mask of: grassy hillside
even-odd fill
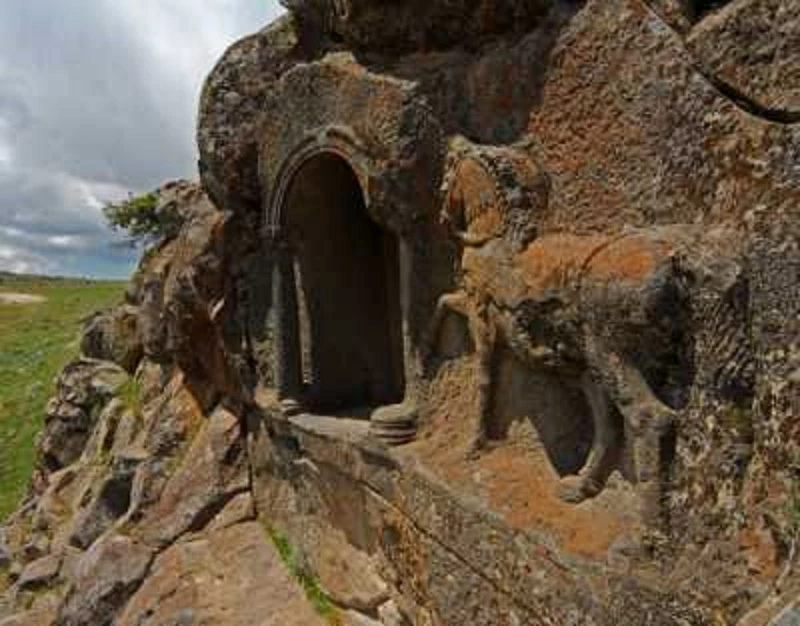
[[[44,296],[46,301],[34,304],[11,304],[0,302],[0,521],[15,509],[28,483],[34,459],[34,440],[43,423],[45,406],[54,389],[53,382],[60,369],[72,358],[78,354],[80,321],[96,310],[113,304],[121,299],[125,286],[123,282],[98,282],[76,279],[46,279],[34,277],[17,277],[0,273],[0,294],[11,292]]]

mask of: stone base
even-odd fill
[[[370,431],[371,435],[388,446],[396,446],[408,443],[415,439],[417,431],[417,412],[415,407],[404,403],[381,407],[372,412],[370,419]]]
[[[301,402],[293,398],[285,398],[280,401],[281,414],[286,417],[296,416],[305,412]]]

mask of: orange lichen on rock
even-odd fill
[[[515,266],[519,268],[521,277],[532,294],[540,294],[549,289],[558,289],[578,284],[588,262],[594,253],[608,242],[608,238],[604,236],[582,236],[567,234],[548,235],[536,240],[515,258]]]
[[[618,539],[633,532],[636,522],[636,506],[632,489],[615,489],[607,491],[577,507],[563,501],[555,494],[559,478],[541,446],[512,441],[492,448],[478,459],[465,461],[465,453],[469,446],[471,420],[477,419],[475,412],[474,363],[467,357],[446,364],[440,372],[430,399],[433,413],[427,417],[425,429],[408,449],[429,470],[452,486],[485,502],[489,509],[498,513],[509,526],[519,530],[533,531],[547,535],[568,551],[588,558],[604,560],[612,544]]]
[[[455,184],[448,199],[450,204],[448,208],[451,215],[457,213],[469,228],[470,232],[486,235],[499,235],[502,230],[502,215],[500,211],[500,200],[491,178],[484,167],[473,159],[465,159],[459,164],[455,177]],[[463,225],[455,224],[456,227],[463,228]]]
[[[588,261],[586,271],[586,278],[606,282],[619,281],[639,282],[648,277],[671,252],[673,248],[669,242],[650,233],[644,234],[635,233],[630,235],[625,235],[611,240],[608,245],[601,247]]]
[[[551,535],[569,552],[604,561],[613,542],[633,530],[635,507],[619,506],[626,499],[624,492],[606,491],[596,498],[577,506],[566,503],[555,494],[558,477],[544,454],[537,454],[519,445],[510,445],[493,450],[480,460],[481,484],[492,510],[498,511],[511,527],[522,530],[539,530]]]
[[[631,233],[614,236],[560,234],[548,235],[536,240],[515,258],[515,265],[521,270],[521,276],[533,294],[540,294],[547,290],[578,286],[582,281],[621,282],[640,282],[650,275],[671,252],[671,243],[650,234]]]

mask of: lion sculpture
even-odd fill
[[[694,340],[693,291],[696,264],[730,267],[732,233],[703,232],[692,226],[667,226],[631,230],[609,235],[555,233],[538,236],[530,225],[520,228],[519,210],[512,221],[505,197],[519,195],[520,189],[512,184],[511,193],[501,193],[497,175],[492,175],[490,160],[473,157],[462,159],[450,177],[441,218],[461,250],[457,289],[440,297],[429,328],[428,344],[433,350],[446,312],[451,311],[465,316],[478,360],[479,416],[469,453],[478,454],[486,443],[493,402],[493,367],[498,344],[505,344],[519,361],[530,368],[551,370],[579,381],[593,428],[593,443],[586,461],[577,475],[562,477],[558,491],[561,499],[575,504],[600,493],[612,471],[619,466],[625,446],[631,458],[645,525],[655,530],[661,526],[665,484],[665,464],[670,458],[677,412],[688,402],[694,373],[692,357]],[[527,208],[531,222],[538,218],[535,213],[546,208],[546,194]]]

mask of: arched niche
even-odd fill
[[[354,414],[354,408],[370,408],[373,435],[393,446],[411,439],[415,431],[416,402],[422,384],[420,339],[444,279],[437,270],[446,255],[432,246],[446,148],[440,126],[415,84],[371,74],[342,55],[296,67],[284,75],[264,103],[265,114],[258,151],[260,188],[263,194],[265,246],[274,260],[273,287],[275,320],[276,385],[286,414],[304,409],[320,413]],[[326,319],[343,311],[358,322],[337,323]],[[337,276],[321,281],[322,271],[338,266]],[[324,245],[336,245],[327,263],[322,262]],[[337,351],[351,355],[344,364],[331,355]],[[320,211],[324,211],[326,228],[316,231]],[[333,287],[342,275],[350,277],[339,289]],[[338,296],[356,290],[359,284],[359,296]],[[366,300],[359,312],[354,303]],[[324,230],[332,242],[322,242]],[[375,301],[385,303],[379,313]],[[341,228],[358,230],[346,235]],[[308,240],[318,241],[318,251]]]
[[[282,397],[301,401],[306,409],[318,413],[350,411],[399,403],[405,395],[404,355],[400,284],[400,254],[398,237],[370,217],[361,183],[352,165],[337,151],[330,149],[311,152],[293,167],[282,190],[278,212],[282,257],[277,284],[283,293],[278,296],[283,322],[280,329]]]
[[[335,410],[351,406],[372,406],[396,403],[402,400],[404,387],[399,279],[399,254],[397,236],[382,228],[369,217],[362,189],[353,169],[342,157],[330,152],[323,152],[308,159],[297,171],[285,200],[283,220],[290,246],[294,251],[300,302],[303,307],[301,341],[306,342],[301,354],[311,361],[302,368],[309,374],[310,399],[318,410]]]

